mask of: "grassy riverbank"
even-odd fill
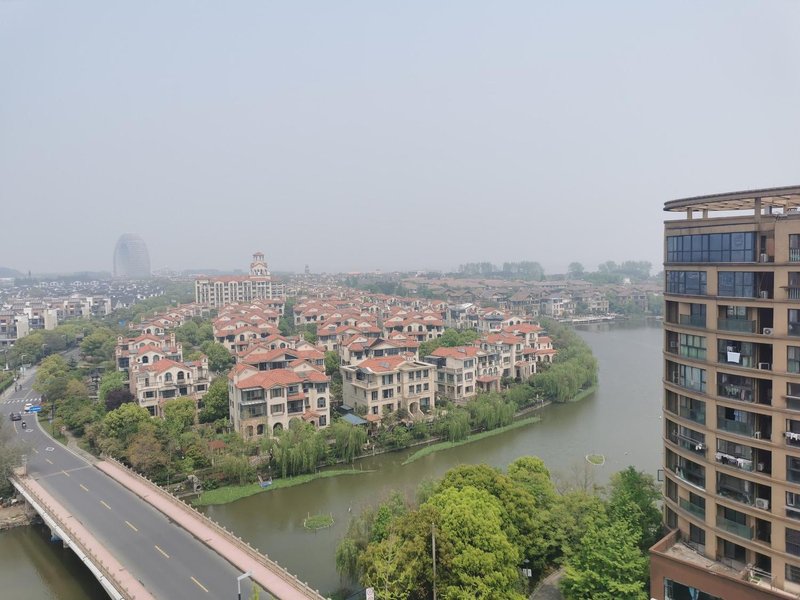
[[[576,402],[584,399],[594,393],[597,389],[597,385],[593,385],[583,390],[582,390],[571,399],[567,402]]]
[[[423,457],[433,453],[471,443],[489,437],[501,434],[510,430],[514,429],[540,421],[542,417],[534,416],[517,421],[505,426],[471,435],[465,439],[457,442],[442,442],[430,445],[423,448],[414,453],[401,464],[405,465],[411,463]]]
[[[326,478],[344,475],[355,475],[372,472],[368,470],[345,469],[347,470],[333,470],[273,480],[272,484],[264,488],[257,483],[238,486],[226,486],[204,492],[191,503],[195,506],[203,506],[225,504],[253,495],[275,489],[284,488],[304,484],[316,479]]]

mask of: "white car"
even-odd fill
[[[25,412],[29,412],[33,405],[31,404],[33,403],[26,403],[24,406],[24,410]]]

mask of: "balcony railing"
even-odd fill
[[[674,467],[674,471],[677,477],[690,484],[705,490],[705,476],[699,471],[684,467]]]
[[[784,435],[785,435],[786,444],[790,446],[796,447],[800,447],[800,433],[790,432],[792,431],[786,431]]]
[[[744,471],[751,472],[753,471],[753,461],[745,458],[739,457],[721,452],[716,452],[715,455],[716,462],[724,465],[733,467]]]
[[[789,251],[789,261],[792,262],[800,262],[800,248],[790,248]]]
[[[706,315],[679,315],[679,324],[685,326],[701,328],[706,328]]]
[[[752,539],[753,535],[751,528],[745,525],[728,519],[720,515],[717,515],[717,527],[740,537],[748,540]]]
[[[684,406],[680,406],[678,414],[683,418],[690,420],[699,424],[705,424],[705,410],[693,410],[688,408]]]
[[[681,508],[701,519],[705,519],[705,508],[692,503],[688,500],[680,497],[679,502]]]
[[[752,496],[748,493],[742,490],[727,486],[723,484],[719,484],[717,492],[719,495],[734,501],[750,506],[754,504]]]
[[[750,437],[754,437],[755,431],[755,426],[744,422],[718,417],[718,428],[734,434]]]
[[[718,329],[720,330],[747,333],[756,333],[756,321],[750,320],[720,318],[718,321]]]

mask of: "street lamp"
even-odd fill
[[[241,584],[242,580],[249,578],[251,575],[251,571],[246,571],[248,572],[245,572],[241,575],[237,577],[237,586],[238,600],[241,600],[242,596],[241,595]]]

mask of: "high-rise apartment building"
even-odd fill
[[[663,407],[664,478],[664,519],[671,532],[651,549],[651,597],[660,600],[687,600],[797,598],[800,593],[800,186],[689,198],[667,202],[664,210],[681,216],[665,222],[664,402]]]
[[[223,276],[210,278],[204,277],[195,280],[195,301],[199,304],[217,308],[234,303],[245,303],[257,300],[266,300],[280,298],[285,295],[284,284],[273,281],[263,253],[255,252],[251,263],[249,275],[245,276]]]
[[[135,234],[128,233],[121,236],[118,240],[114,250],[113,267],[114,277],[128,279],[142,279],[151,277],[149,253],[147,247],[142,238]]]

